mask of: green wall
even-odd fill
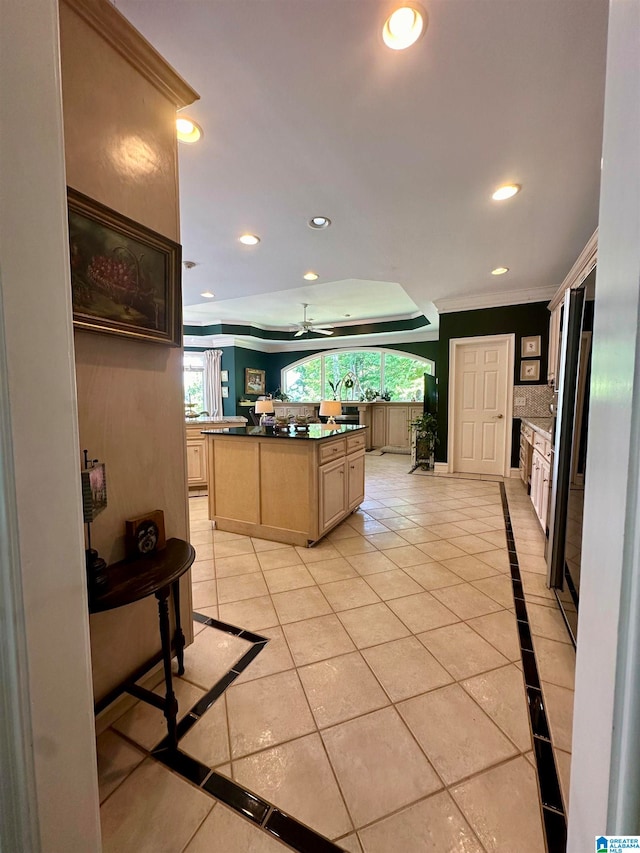
[[[436,453],[437,461],[443,462],[447,460],[448,400],[449,368],[449,343],[451,339],[497,334],[515,334],[515,361],[514,384],[547,384],[547,363],[549,315],[546,302],[528,304],[441,314],[440,319],[440,338],[438,344],[437,371],[439,395],[439,441]],[[540,381],[534,383],[520,383],[521,337],[541,335]],[[518,466],[520,419],[513,419],[512,467]]]

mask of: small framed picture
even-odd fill
[[[245,368],[245,394],[258,395],[265,395],[266,379],[266,374],[264,370],[249,368]]]
[[[520,380],[523,381],[538,381],[540,378],[540,360],[532,360],[530,361],[521,361]]]
[[[521,339],[521,358],[533,358],[541,356],[541,335],[524,337]]]
[[[133,557],[143,556],[165,547],[166,542],[165,538],[164,515],[162,510],[155,510],[142,516],[125,521],[125,538],[128,556]]]
[[[229,397],[229,390],[228,386],[223,386],[221,389],[221,395],[224,399]]]
[[[225,383],[229,381],[229,374],[228,370],[222,370],[221,373],[221,382]]]

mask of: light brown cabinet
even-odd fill
[[[345,514],[347,508],[346,491],[347,486],[346,461],[342,458],[321,466],[319,473],[319,490],[320,532],[323,533],[327,531],[340,521]]]
[[[391,446],[409,449],[411,441],[410,423],[424,412],[422,404],[415,405],[394,403],[372,403],[372,447],[378,447]]]
[[[207,487],[207,450],[205,438],[187,438],[187,474],[189,487]]]
[[[364,498],[366,428],[342,428],[337,433],[312,425],[319,438],[269,437],[260,434],[239,436],[228,433],[215,433],[207,436],[209,465],[209,515],[219,529],[297,545],[306,545],[316,541],[357,508]]]

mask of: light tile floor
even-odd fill
[[[367,495],[362,507],[312,550],[211,530],[204,497],[190,498],[192,541],[198,553],[193,570],[194,605],[200,612],[269,637],[267,647],[181,741],[181,748],[354,853],[424,853],[437,848],[455,853],[543,853],[545,848],[510,583],[499,485],[475,478],[408,475],[406,456],[367,456]],[[217,849],[230,853],[271,853],[288,848],[144,754],[165,734],[160,711],[138,702],[98,737],[104,851],[188,853]],[[521,483],[513,479],[505,483],[564,799],[568,796],[575,655],[552,593],[544,585],[543,535]],[[194,622],[195,641],[185,652],[186,677],[175,680],[182,714],[236,662],[249,647],[248,642]]]

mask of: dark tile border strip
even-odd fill
[[[170,749],[166,737],[151,753],[152,757],[216,799],[254,823],[267,833],[277,838],[298,853],[342,853],[342,848],[315,832],[271,804],[179,749]],[[268,638],[193,611],[194,621],[248,641],[253,644],[241,658],[208,692],[204,694],[178,723],[178,741],[182,738],[267,645]]]
[[[566,853],[567,835],[567,825],[551,738],[532,639],[508,505],[505,486],[500,482],[500,491],[503,510],[513,592],[525,684],[533,741],[534,753],[539,786],[544,830],[548,853]]]

